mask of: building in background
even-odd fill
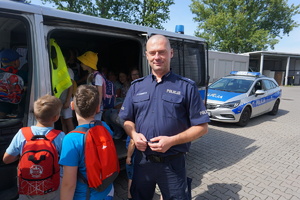
[[[254,71],[258,71],[265,75],[273,78],[277,81],[279,85],[300,85],[300,54],[290,53],[279,52],[265,51],[259,51],[255,52],[250,52],[243,55],[249,55],[249,69]]]
[[[228,75],[232,71],[255,71],[260,72],[264,75],[275,79],[279,85],[300,85],[300,54],[279,52],[265,51],[250,52],[242,54],[227,53],[225,52],[209,51],[208,55],[209,65],[209,74],[210,78],[209,82],[211,83],[217,80],[222,77]]]

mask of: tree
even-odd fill
[[[289,34],[294,28],[300,25],[292,19],[293,16],[300,13],[299,10],[300,5],[294,5],[288,6],[287,0],[192,0],[192,4],[190,6],[192,13],[195,14],[194,21],[199,23],[197,31],[195,33],[196,36],[201,37],[207,40],[211,49],[215,50],[238,53],[266,50],[269,48],[274,49],[274,45],[279,42],[278,37],[282,39],[282,35]]]
[[[147,26],[155,28],[163,29],[162,24],[166,22],[169,18],[169,12],[170,14],[169,6],[174,4],[174,0],[96,0],[92,1],[88,0],[42,0],[43,3],[51,3],[55,5],[58,9],[65,10],[73,12],[81,13],[104,18],[109,19]]]
[[[174,0],[145,0],[139,1],[141,0],[135,0],[134,2],[132,19],[131,23],[160,29],[164,29],[165,28],[161,25],[164,23],[169,19],[169,12],[170,14],[169,6],[173,4],[174,4]]]

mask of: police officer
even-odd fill
[[[188,152],[191,142],[196,139],[207,133],[209,119],[195,83],[191,80],[172,73],[170,69],[170,61],[173,56],[173,50],[168,39],[161,35],[154,35],[148,41],[146,47],[146,55],[152,71],[152,74],[134,81],[133,82],[127,94],[119,115],[124,121],[124,127],[127,133],[133,140],[138,151],[135,158],[134,165],[133,180],[131,188],[131,193],[134,200],[149,200],[153,199],[156,184],[158,184],[164,200],[173,199],[188,199],[187,184],[185,165],[185,153]]]

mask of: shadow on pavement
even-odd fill
[[[237,193],[243,188],[239,185],[237,184],[228,184],[220,183],[216,183],[208,186],[208,191],[205,192],[201,194],[195,196],[195,200],[206,200],[222,199],[239,200],[240,198],[238,194]],[[222,193],[220,192],[221,190],[222,192]]]
[[[203,177],[207,179],[206,183],[207,182],[223,182],[219,179],[217,179],[209,174],[211,173],[231,166],[243,159],[259,148],[256,146],[251,146],[255,141],[255,140],[227,132],[218,130],[210,125],[209,129],[209,133],[193,143],[190,152],[187,156],[187,164],[186,162],[188,178],[189,177],[193,178],[192,186],[192,190],[196,188],[201,185]],[[211,195],[211,193],[222,194],[226,188],[228,194],[232,197],[232,195],[237,195],[236,192],[240,190],[241,186],[233,184],[227,185],[229,184],[217,183],[219,184],[208,185],[208,191],[203,194],[197,196],[198,199],[201,199],[202,195],[207,196]],[[195,193],[199,194],[199,190]]]

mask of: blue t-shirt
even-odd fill
[[[158,136],[172,136],[184,131],[193,126],[209,122],[210,120],[203,102],[200,96],[195,82],[191,80],[170,72],[162,77],[162,81],[158,83],[154,75],[150,75],[133,81],[131,86],[127,94],[124,102],[119,114],[120,118],[131,121],[135,123],[136,131],[145,135],[146,139],[148,140]],[[188,152],[191,143],[186,143],[171,147],[166,153],[162,153],[154,152],[148,147],[145,152],[148,156],[150,154],[173,155],[179,152]]]
[[[77,166],[79,171],[86,177],[86,166],[84,160],[85,160],[84,151],[84,134],[78,133],[70,133],[65,136],[65,137],[63,141],[61,154],[59,164],[65,166]],[[86,199],[87,185],[77,180],[75,192],[73,200],[84,200]],[[90,191],[90,200],[100,200],[105,199],[105,198],[108,194],[112,188],[112,184],[106,188],[103,192],[99,192],[91,188]],[[76,127],[76,129],[80,127],[91,128],[89,127],[94,125],[85,124],[84,125],[80,125]]]
[[[24,146],[26,142],[26,140],[21,130],[21,128],[14,137],[12,141],[6,151],[6,153],[11,154],[9,155],[15,156],[22,155],[22,151]],[[53,127],[43,127],[31,126],[31,128],[33,135],[46,135],[49,131],[53,129]],[[62,131],[53,141],[53,143],[55,146],[59,154],[60,154],[61,150],[62,142],[65,135],[64,131],[63,133]]]

